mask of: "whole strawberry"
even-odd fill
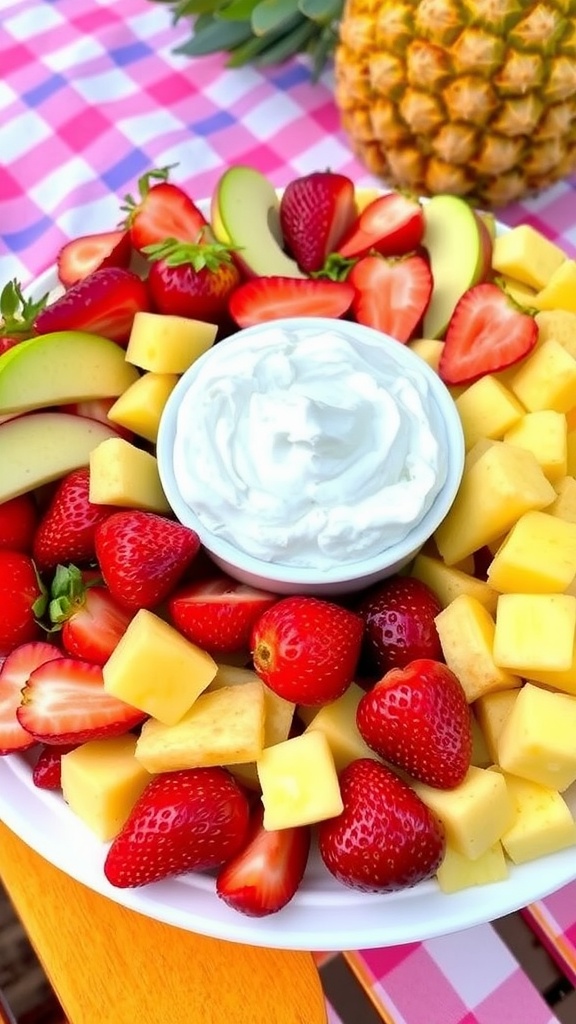
[[[75,563],[81,565],[91,562],[95,557],[95,533],[97,525],[115,512],[115,507],[94,504],[89,501],[89,469],[84,467],[73,471],[62,479],[38,525],[33,544],[33,557],[40,571],[52,570],[59,564]]]
[[[427,585],[416,579],[409,577],[394,576],[370,589],[363,598],[357,610],[365,623],[363,651],[369,666],[382,673],[392,668],[401,667],[418,658],[442,659],[442,651],[434,619],[442,609],[439,599]]]
[[[132,613],[118,603],[105,587],[85,581],[83,573],[74,565],[64,566],[58,565],[51,584],[48,611],[53,630],[59,630],[62,647],[69,654],[101,666],[107,661],[127,628],[132,618]]]
[[[194,870],[206,870],[219,867],[235,855],[244,844],[249,824],[249,802],[242,789],[226,769],[218,767],[203,767],[160,774],[152,779],[135,805],[125,825],[113,841],[107,855],[104,867],[105,874],[110,884],[121,888],[136,887]]]
[[[141,608],[152,608],[165,599],[175,587],[199,550],[201,542],[195,532],[161,515],[137,510],[127,510],[114,513],[98,525],[95,536],[96,556],[105,582],[112,596],[126,608],[135,611]]]
[[[69,330],[84,331],[104,336],[126,347],[136,312],[150,310],[150,300],[146,284],[137,274],[126,268],[118,267],[103,267],[94,271],[68,288],[66,292],[43,309],[35,320],[35,331],[40,334]]]
[[[197,243],[184,243],[172,238],[145,248],[144,252],[152,262],[148,277],[148,285],[156,311],[168,315],[175,315],[219,324],[228,317],[228,299],[240,281],[240,273],[232,257],[232,250],[227,246],[204,238],[202,232]]]
[[[357,709],[357,726],[365,742],[383,758],[418,780],[436,788],[451,789],[462,783],[470,765],[472,743],[470,711],[463,688],[455,674],[443,663],[427,659],[418,659],[402,669],[392,669],[362,697]]]
[[[316,705],[335,700],[342,695],[353,680],[360,654],[363,630],[362,619],[353,612],[334,603],[316,597],[290,596],[278,601],[261,616],[254,627],[251,639],[254,667],[259,676],[276,694],[296,703],[306,705]]]
[[[352,181],[346,175],[325,171],[318,171],[293,179],[286,187],[280,200],[280,218],[282,233],[287,249],[296,259],[301,269],[307,273],[321,270],[329,254],[335,250],[356,219],[355,193]]]
[[[413,886],[434,874],[443,859],[445,851],[445,838],[443,826],[412,789],[385,766],[372,759],[364,758],[350,763],[340,775],[340,785],[344,809],[339,816],[321,822],[318,827],[318,839],[320,855],[326,867],[341,883],[366,892],[388,892]]]
[[[37,506],[33,496],[29,492],[0,503],[0,548],[5,548],[31,553],[39,515]]]
[[[37,639],[39,635],[39,627],[36,620],[36,611],[40,612],[37,603],[43,596],[41,587],[34,564],[28,554],[7,549],[0,549],[0,656],[8,654],[21,644]]]

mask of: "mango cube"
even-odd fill
[[[558,791],[542,785],[505,773],[506,782],[514,807],[514,821],[502,836],[501,843],[508,857],[516,864],[524,863],[569,847],[576,844],[576,825],[568,806]]]
[[[138,448],[119,436],[105,439],[90,452],[89,501],[95,504],[102,504],[133,508],[164,514],[170,511],[170,506],[164,493],[160,479],[156,458],[150,453]]]
[[[560,309],[540,311],[534,316],[538,327],[538,343],[541,344],[548,340],[554,340],[569,352],[576,359],[576,313]]]
[[[576,627],[576,598],[566,594],[514,594],[501,594],[498,600],[493,647],[494,662],[500,667],[529,678],[534,670],[560,671],[571,667]]]
[[[506,772],[562,792],[576,780],[576,697],[547,690],[528,682],[522,688],[503,726],[498,742],[498,764]]]
[[[567,474],[567,427],[565,414],[551,410],[541,410],[536,412],[528,413],[517,420],[515,424],[505,433],[503,438],[506,443],[517,445],[532,452],[547,478],[553,483]]]
[[[490,758],[490,765],[498,761],[498,744],[500,733],[520,691],[520,685],[514,689],[487,692],[474,702],[474,714],[482,732]]]
[[[338,774],[353,760],[367,757],[377,759],[377,755],[366,743],[359,732],[356,722],[356,714],[359,703],[364,693],[361,687],[353,682],[340,698],[322,707],[313,714],[305,732],[320,730],[326,735],[333,757]]]
[[[498,595],[497,591],[486,582],[475,577],[454,566],[448,566],[440,559],[421,552],[416,558],[411,569],[410,575],[424,582],[435,592],[443,608],[461,594],[466,594],[474,598],[488,610],[491,614],[495,613]]]
[[[168,725],[178,722],[216,675],[218,665],[210,655],[185,638],[173,627],[148,610],[140,609],[131,621],[112,654],[103,667],[104,687],[106,691]]]
[[[567,669],[554,671],[548,671],[534,668],[530,674],[530,681],[535,682],[547,688],[576,696],[576,636],[573,650],[571,663]],[[575,589],[573,586],[569,590]]]
[[[212,346],[217,334],[217,325],[177,316],[169,316],[148,312],[136,312],[126,352],[127,361],[142,369],[159,374],[183,374],[195,360]]]
[[[551,410],[565,414],[576,405],[576,359],[556,341],[548,340],[536,348],[520,365],[510,380],[510,388],[528,411]]]
[[[576,476],[576,428],[569,428],[567,434],[567,475]],[[569,412],[567,415],[567,423],[569,418],[570,414]]]
[[[108,419],[134,432],[140,437],[154,443],[157,439],[160,419],[167,401],[178,380],[178,376],[174,374],[145,373],[120,396],[108,412]]]
[[[566,259],[565,252],[530,225],[521,224],[498,236],[494,241],[492,253],[492,267],[497,272],[511,277],[538,290],[544,287],[557,269]]]
[[[576,261],[572,259],[565,259],[554,271],[545,285],[537,294],[534,303],[540,310],[559,310],[576,312]]]
[[[521,418],[526,410],[511,391],[493,375],[486,375],[471,385],[457,398],[455,403],[462,423],[466,449],[468,450],[481,438],[501,439]]]
[[[415,339],[409,343],[409,347],[425,362],[436,372],[438,372],[439,363],[443,348],[443,341],[436,339]]]
[[[244,685],[249,682],[259,682],[262,688],[264,699],[265,718],[264,737],[264,747],[271,746],[288,738],[294,715],[295,704],[278,695],[262,682],[253,670],[219,663],[217,672],[207,688],[207,693],[225,687]]]
[[[257,762],[257,767],[264,808],[263,824],[266,829],[273,830],[315,823],[339,815],[343,809],[337,773],[327,737],[321,730],[312,730],[265,749]]]
[[[487,692],[517,687],[520,683],[519,677],[497,665],[492,654],[495,624],[488,610],[473,597],[462,593],[437,615],[435,621],[446,664],[459,679],[470,704]]]
[[[576,479],[571,475],[567,475],[555,483],[556,497],[552,504],[546,507],[546,513],[570,523],[576,523]]]
[[[134,805],[150,781],[150,775],[135,758],[136,737],[130,734],[111,738],[92,740],[63,755],[61,761],[61,779],[63,796],[70,808],[102,841],[107,842],[114,838],[123,827]]]
[[[524,283],[506,275],[501,275],[502,286],[507,294],[511,296],[513,300],[522,306],[529,307],[533,305],[533,300],[537,293],[536,289]]]
[[[531,511],[524,514],[512,528],[497,552],[488,569],[487,576],[489,583],[497,590],[504,593],[562,593],[569,585],[576,574],[576,525],[542,511]]]
[[[440,890],[445,893],[452,893],[475,886],[493,883],[506,880],[509,874],[508,867],[501,842],[497,842],[476,859],[472,860],[458,852],[447,843],[444,859],[437,871],[437,879]]]
[[[493,847],[513,821],[513,806],[504,778],[492,770],[471,766],[463,782],[456,789],[446,790],[435,789],[420,782],[411,783],[414,789],[426,805],[435,812],[444,824],[447,841],[454,850],[469,859],[476,860]]]

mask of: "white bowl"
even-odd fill
[[[185,372],[172,393],[162,415],[157,445],[157,455],[160,475],[167,498],[179,521],[197,532],[204,547],[215,563],[230,575],[247,584],[282,594],[294,593],[323,595],[342,594],[361,589],[398,571],[412,559],[444,518],[452,504],[461,480],[464,462],[464,442],[460,420],[452,398],[436,373],[408,347],[373,329],[351,322],[312,317],[278,320],[244,329],[219,342],[201,357]],[[206,368],[226,373],[226,358],[232,346],[250,348],[271,326],[283,331],[310,330],[332,331],[336,329],[357,347],[368,346],[380,356],[386,369],[400,374],[409,372],[427,383],[430,402],[443,436],[438,439],[447,461],[446,479],[426,513],[403,539],[386,547],[377,554],[354,561],[333,562],[327,567],[320,569],[268,561],[247,553],[209,529],[183,497],[174,469],[174,454],[178,417],[183,401]]]

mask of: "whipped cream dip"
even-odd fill
[[[361,341],[343,322],[319,320],[318,325],[287,327],[273,321],[256,332],[246,331],[217,345],[197,361],[194,374],[177,410],[172,469],[181,498],[207,530],[248,554],[266,562],[323,570],[372,557],[404,539],[425,516],[447,479],[446,430],[426,374],[415,356],[413,370],[381,344],[376,332],[366,331]]]

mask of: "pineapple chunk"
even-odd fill
[[[576,844],[576,825],[568,806],[560,794],[555,789],[505,773],[504,777],[514,806],[515,818],[509,829],[502,836],[501,843],[507,855],[516,865],[539,858]]]
[[[541,344],[549,340],[554,340],[569,352],[576,359],[576,313],[556,309],[538,312],[535,317],[538,328],[538,343]]]
[[[537,293],[536,289],[524,283],[513,278],[502,275],[501,282],[503,287],[506,292],[515,302],[524,307],[530,307],[534,305],[533,300]]]
[[[156,443],[160,419],[167,401],[178,380],[178,376],[174,374],[145,373],[118,398],[108,413],[108,419],[130,430],[149,441]]]
[[[553,483],[566,475],[567,471],[567,427],[565,414],[550,410],[541,410],[523,415],[504,435],[503,440],[507,443],[519,446],[532,452],[547,478]]]
[[[410,575],[426,584],[434,591],[443,607],[448,605],[462,593],[474,598],[488,610],[491,614],[495,613],[498,595],[497,591],[486,582],[471,575],[454,566],[448,566],[440,559],[421,553],[416,558],[413,564]]]
[[[576,636],[572,656],[571,664],[567,669],[559,671],[550,671],[533,669],[530,675],[530,681],[535,682],[547,688],[576,696]]]
[[[472,860],[458,852],[447,843],[444,859],[437,871],[437,879],[440,890],[445,893],[452,893],[475,886],[493,883],[507,879],[509,872],[501,842],[497,842],[476,859]]]
[[[561,593],[567,588],[576,574],[576,525],[541,511],[531,511],[520,517],[498,550],[488,569],[487,575],[488,581],[496,590],[506,593]]]
[[[466,452],[464,463],[464,471],[467,472],[480,458],[487,451],[495,444],[495,439],[481,438]]]
[[[439,790],[418,782],[411,783],[414,789],[426,805],[438,815],[445,827],[447,841],[455,851],[472,860],[476,860],[492,848],[513,821],[513,806],[504,778],[491,770],[471,766],[463,782],[456,788],[449,790]]]
[[[502,728],[498,742],[498,765],[506,772],[562,792],[576,780],[576,697],[546,690],[528,681],[522,688]]]
[[[546,284],[538,293],[533,304],[541,310],[576,312],[576,261],[572,259],[565,259],[553,273]]]
[[[498,740],[504,724],[513,706],[520,691],[520,686],[513,689],[489,692],[478,698],[474,703],[474,713],[483,735],[489,755],[489,765],[498,761]]]
[[[273,830],[311,824],[336,816],[342,812],[343,806],[336,769],[326,734],[319,730],[313,730],[264,750],[256,763],[261,787],[264,810],[263,824],[266,829]]]
[[[127,361],[147,371],[160,374],[183,374],[195,360],[213,345],[217,332],[217,325],[177,316],[169,316],[148,312],[136,312],[126,352]]]
[[[467,451],[481,438],[502,439],[507,431],[519,421],[525,412],[524,407],[505,385],[493,375],[486,375],[471,385],[457,398],[455,403],[461,420]]]
[[[436,339],[416,339],[409,343],[409,347],[425,362],[436,372],[438,372],[439,363],[444,344],[443,341]]]
[[[571,667],[576,627],[576,598],[566,594],[514,594],[501,594],[498,600],[493,647],[494,662],[500,667],[529,678],[535,670],[560,671]]]
[[[136,747],[136,757],[147,771],[157,773],[190,768],[255,762],[263,751],[265,712],[263,687],[259,679],[202,693],[180,720],[170,726],[151,718],[144,723]]]
[[[295,704],[278,695],[262,682],[253,670],[219,663],[217,673],[207,688],[207,692],[229,686],[242,685],[248,682],[258,681],[262,687],[264,698],[265,720],[264,747],[270,746],[287,739],[294,718]]]
[[[528,411],[551,410],[565,414],[576,405],[576,359],[556,341],[548,340],[536,348],[520,365],[510,380],[510,388]]]
[[[521,224],[494,239],[492,254],[492,266],[495,271],[513,278],[520,282],[538,290],[544,288],[556,270],[566,259],[565,253],[529,224]]]
[[[63,755],[61,761],[61,779],[63,796],[70,808],[102,841],[107,842],[114,838],[123,827],[134,805],[150,781],[150,775],[135,758],[136,737],[130,734],[116,737],[92,740]]]
[[[567,436],[567,474],[576,477],[576,428],[568,429]],[[571,414],[567,414],[567,422],[569,415]]]
[[[161,484],[156,458],[152,454],[136,447],[120,437],[112,437],[103,441],[92,450],[89,459],[89,499],[91,503],[142,509],[148,511],[164,514],[171,511]]]
[[[519,687],[519,678],[496,664],[492,653],[495,624],[488,610],[473,597],[462,593],[437,615],[435,621],[444,657],[449,668],[456,674],[462,685],[469,703],[492,691]]]
[[[366,757],[378,759],[376,754],[366,743],[360,734],[356,724],[356,714],[359,703],[365,691],[353,682],[340,698],[320,708],[312,717],[305,731],[320,730],[325,733],[332,753],[336,769],[339,774],[352,760]]]
[[[473,711],[471,711],[472,750],[470,763],[476,767],[485,768],[493,764],[494,759],[490,754],[485,737],[478,720]],[[512,692],[510,691],[500,691],[503,692]]]
[[[546,513],[570,523],[576,523],[576,479],[571,475],[563,478],[555,483],[556,498],[551,505],[546,507]]]
[[[131,621],[112,654],[103,667],[104,687],[107,692],[169,725],[177,723],[216,675],[218,665],[210,655],[189,641],[170,625],[148,610],[140,609]]]
[[[453,505],[434,536],[439,552],[446,563],[453,564],[507,532],[522,514],[533,508],[542,509],[554,500],[555,492],[532,453],[500,441],[492,441],[489,448],[464,472],[461,484]]]

